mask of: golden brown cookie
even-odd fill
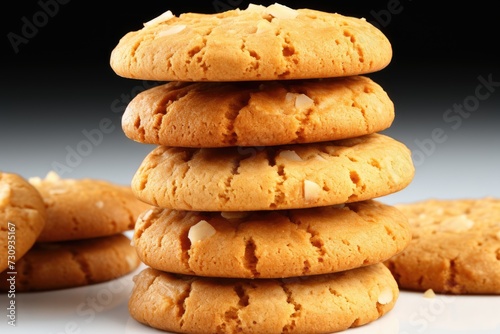
[[[394,119],[394,105],[385,91],[368,77],[354,76],[343,78],[301,81],[217,83],[196,83],[172,82],[149,89],[137,95],[128,105],[122,117],[122,127],[128,138],[142,143],[181,147],[267,146],[297,143],[308,143],[349,138],[369,134],[387,129]]]
[[[355,138],[330,142],[266,147],[194,149],[159,146],[148,154],[133,177],[132,188],[137,197],[144,201],[157,206],[179,210],[208,211],[245,211],[304,208],[339,204],[370,199],[398,191],[407,186],[413,178],[414,170],[410,152],[405,145],[390,137],[380,134],[373,134]]]
[[[332,273],[381,262],[398,253],[406,247],[411,239],[410,229],[405,217],[394,207],[370,200],[343,205],[297,210],[288,210],[253,212],[222,212],[206,213],[179,211],[157,208],[151,209],[140,215],[136,226],[133,241],[139,256],[144,263],[156,269],[169,272],[202,276],[244,278],[275,278]]]
[[[477,199],[431,199],[413,203],[401,204],[396,206],[409,218],[414,238],[406,249],[386,262],[396,278],[401,288],[410,290],[423,291],[430,289],[440,293],[463,294],[500,294],[500,199],[494,198],[481,198]]]
[[[169,11],[145,24],[142,29],[130,32],[121,38],[111,54],[110,65],[117,75],[129,78],[162,81],[241,81],[319,78],[345,76],[369,73],[380,70],[388,65],[392,57],[392,46],[383,33],[364,19],[307,9],[293,9],[277,4],[268,7],[251,5],[245,10],[231,10],[216,14],[185,13],[177,17]]]
[[[16,263],[17,272],[14,276],[17,292],[52,290],[84,286],[108,281],[125,275],[139,267],[140,263],[134,248],[130,244],[130,239],[122,233],[110,236],[81,240],[58,242],[36,243],[25,256]],[[5,291],[9,289],[7,278],[12,277],[6,271],[0,274],[0,290]]]
[[[137,199],[132,192],[129,186],[118,185],[104,180],[88,179],[67,179],[61,178],[52,171],[44,178],[35,177],[28,179],[41,193],[45,203],[47,214],[47,224],[38,238],[40,242],[83,239],[111,235],[133,229],[138,215],[151,206]]]
[[[398,287],[389,270],[382,263],[333,274],[283,279],[262,279],[256,280],[209,278],[175,275],[150,268],[143,270],[135,279],[135,285],[129,303],[129,310],[132,317],[142,323],[158,329],[180,333],[315,333],[328,333],[362,325],[375,321],[393,309],[399,295]]]
[[[46,220],[46,210],[41,195],[28,181],[18,174],[5,172],[0,172],[0,248],[2,256],[0,258],[0,271],[7,269],[11,266],[13,271],[15,271],[15,262],[19,260],[33,245],[45,226]]]

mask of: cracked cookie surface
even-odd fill
[[[240,147],[203,149],[194,149],[159,146],[153,149],[142,162],[132,179],[132,189],[138,198],[153,205],[178,210],[211,211],[245,211],[304,208],[339,204],[371,199],[398,191],[406,187],[413,179],[414,169],[410,152],[404,144],[390,137],[380,134],[373,134],[350,139],[320,143],[289,145],[270,147]]]
[[[277,278],[331,273],[369,265],[381,262],[398,253],[406,247],[411,239],[410,229],[406,219],[396,208],[370,200],[343,205],[297,210],[285,210],[253,212],[219,213],[177,211],[159,208],[150,209],[138,217],[133,239],[138,255],[145,264],[159,270],[175,273],[216,277],[253,278]]]
[[[125,186],[102,180],[88,178],[82,179],[76,179],[60,178],[55,172],[49,172],[45,178],[33,177],[29,179],[30,183],[39,191],[43,198],[47,214],[47,222],[37,241],[43,242],[73,240],[105,236],[123,232],[133,229],[138,215],[150,206],[135,197],[129,186]]]
[[[274,10],[261,6],[250,6],[245,10],[232,10],[216,14],[184,13],[178,17],[169,12],[145,24],[142,29],[129,32],[121,38],[111,53],[110,64],[115,73],[123,77],[146,80],[167,81],[239,81],[320,78],[355,75],[375,72],[387,66],[392,58],[392,46],[383,33],[364,19],[307,9],[283,9]]]
[[[401,288],[419,291],[430,289],[440,293],[463,294],[500,294],[500,199],[489,197],[474,199],[430,199],[419,202],[395,205],[408,217],[413,235],[413,239],[404,251],[385,262],[396,278]]]
[[[316,142],[349,138],[374,133],[387,129],[394,121],[394,105],[385,91],[370,78],[362,76],[320,80],[223,83],[196,83],[172,82],[149,89],[137,95],[128,105],[122,117],[122,127],[128,138],[142,143],[181,147],[267,146],[287,144]]]
[[[380,263],[370,266],[332,274],[282,279],[262,279],[256,280],[209,278],[175,275],[150,268],[145,269],[134,278],[135,283],[129,303],[130,315],[138,321],[154,328],[181,333],[328,333],[362,325],[374,321],[389,312],[394,306],[399,295],[398,287],[389,270]]]
[[[13,264],[23,256],[33,245],[45,226],[47,218],[46,212],[43,200],[39,192],[24,178],[18,174],[0,171],[0,249],[2,255],[0,259],[0,271],[7,269],[9,264]]]
[[[130,244],[130,239],[122,233],[110,236],[81,240],[42,243],[38,242],[16,263],[16,291],[20,292],[37,291],[44,291],[84,286],[108,281],[122,276],[131,272],[140,266],[140,261],[134,249]],[[7,273],[3,271],[0,275],[0,290],[5,291],[9,290]]]

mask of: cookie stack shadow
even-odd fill
[[[408,221],[398,210],[375,199],[402,190],[412,181],[414,170],[409,150],[401,142],[380,133],[391,125],[394,118],[394,105],[384,90],[365,74],[383,69],[390,61],[392,54],[390,43],[383,34],[364,20],[306,9],[295,10],[275,3],[269,7],[257,6],[211,15],[189,13],[176,17],[169,11],[123,37],[111,54],[111,66],[118,75],[129,78],[168,82],[140,93],[128,105],[122,119],[123,131],[133,141],[157,145],[143,160],[132,180],[132,188],[137,198],[155,207],[141,214],[136,224],[133,239],[138,255],[148,267],[137,276],[129,304],[130,315],[137,321],[162,330],[191,333],[240,332],[271,333],[294,332],[321,333],[339,331],[373,322],[394,308],[399,292],[397,283],[382,262],[403,250],[411,239]]]

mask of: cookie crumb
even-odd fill
[[[434,293],[433,289],[427,289],[424,293],[424,298],[428,298],[431,299],[436,297],[435,292]]]
[[[383,289],[379,295],[377,302],[382,305],[385,305],[389,303],[393,300],[393,294],[391,289],[389,288],[385,288],[384,291]]]
[[[206,221],[202,220],[197,223],[197,224],[192,226],[189,231],[188,233],[188,237],[191,242],[191,244],[201,241],[214,235],[216,232],[215,228]]]

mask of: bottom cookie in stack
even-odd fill
[[[135,284],[129,303],[130,315],[140,322],[158,329],[182,333],[325,333],[339,331],[369,323],[381,317],[392,309],[399,295],[398,286],[390,272],[382,263],[337,273],[281,279],[238,279],[212,278],[171,274],[151,268],[147,268],[134,278]]]
[[[111,280],[132,272],[140,265],[140,261],[125,232],[133,229],[138,215],[150,206],[136,199],[130,188],[104,181],[91,179],[63,179],[51,171],[44,179],[36,177],[26,181],[41,198],[40,202],[46,218],[44,227],[37,236],[36,241],[25,254],[16,258],[14,270],[7,269],[0,274],[0,291],[8,290],[10,282],[6,279],[15,271],[16,292],[53,290],[87,285]]]
[[[296,332],[320,333],[338,331],[368,323],[377,319],[393,308],[398,296],[397,283],[386,267],[380,263],[403,250],[411,239],[410,229],[405,217],[396,209],[373,200],[307,209],[241,212],[192,212],[156,208],[145,211],[137,220],[133,239],[138,255],[148,268],[135,278],[135,285],[129,304],[131,316],[140,322],[162,330],[190,333],[225,332],[242,332],[269,333]]]

